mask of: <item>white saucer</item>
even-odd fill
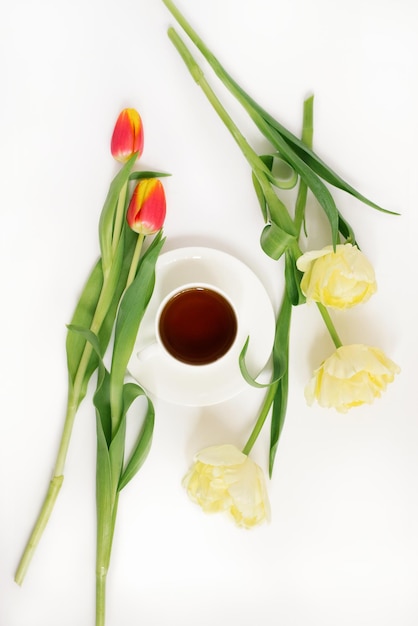
[[[243,378],[239,368],[238,356],[248,336],[250,340],[246,360],[249,371],[255,378],[265,366],[271,354],[275,330],[275,316],[271,302],[261,282],[248,266],[229,254],[218,250],[204,247],[187,247],[163,253],[157,261],[154,292],[140,327],[132,356],[128,365],[128,371],[148,393],[171,403],[189,406],[207,406],[229,399],[244,389],[248,384]],[[155,316],[160,303],[170,292],[184,284],[194,282],[209,283],[225,292],[233,303],[239,316],[239,331],[235,350],[222,360],[222,367],[215,363],[208,366],[189,366],[176,362],[159,350],[146,350],[155,340]]]

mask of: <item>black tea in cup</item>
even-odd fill
[[[234,342],[237,331],[237,320],[233,308],[223,295],[209,288],[197,286],[186,288],[173,295],[166,303],[161,313],[159,321],[159,334],[164,347],[174,358],[185,363],[193,365],[204,365],[212,363],[226,354]]]

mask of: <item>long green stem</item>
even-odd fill
[[[307,147],[311,149],[313,145],[313,95],[304,101],[303,111],[302,140]],[[295,218],[294,220],[298,238],[299,237],[305,217],[305,213],[307,197],[308,187],[305,181],[300,177],[298,192],[295,205]]]
[[[96,573],[96,618],[95,622],[96,626],[105,626],[106,595],[107,569]]]
[[[235,140],[258,180],[269,205],[273,219],[278,226],[291,235],[294,235],[294,225],[286,208],[276,195],[269,180],[271,173],[258,155],[249,144],[224,107],[206,80],[201,69],[175,30],[171,27],[167,33],[180,54],[194,79],[201,88],[208,100]]]
[[[92,353],[92,345],[88,342],[86,342],[74,380],[72,387],[69,394],[68,408],[61,440],[54,472],[55,477],[63,472],[75,417],[79,405],[79,401],[86,372]],[[91,332],[97,335],[100,330],[106,316],[108,310],[109,296],[109,285],[105,277],[105,279],[93,317],[90,327]]]
[[[248,455],[253,447],[261,431],[269,412],[274,399],[279,383],[278,381],[270,386],[266,395],[262,406],[260,410],[259,416],[247,442],[242,450],[243,453]]]
[[[287,373],[284,373],[282,379],[272,384],[269,388],[254,428],[243,450],[244,454],[249,454],[263,427],[272,406],[276,399],[277,392],[283,396],[283,383],[287,384]],[[313,98],[311,97],[304,101],[302,132],[302,138],[308,147],[312,147],[313,133]],[[307,194],[307,184],[300,178],[295,210],[295,225],[298,238],[299,236],[305,213]],[[277,441],[283,426],[285,415],[285,404],[280,408],[279,415],[279,420],[277,437]],[[286,344],[285,353],[288,348],[288,336],[286,342],[282,336],[279,343],[280,349],[283,349]],[[299,256],[299,248],[296,241],[292,247],[295,257]],[[278,322],[283,314],[283,319],[288,319],[284,312],[285,303],[283,303]],[[270,470],[271,475],[275,452],[271,453]],[[276,333],[283,329],[277,327]],[[274,450],[278,444],[276,442]]]
[[[128,186],[128,181],[126,181],[123,186],[119,194],[117,207],[116,209],[115,220],[112,237],[112,254],[114,257],[120,238],[122,229],[123,221],[125,214],[125,208],[126,198]]]
[[[51,514],[56,500],[60,491],[64,476],[55,476],[51,481],[39,515],[22,556],[15,574],[15,582],[20,585],[22,584],[27,570],[32,559],[35,550],[42,536]]]
[[[143,242],[145,238],[144,234],[139,234],[136,245],[132,259],[130,268],[126,284],[127,289],[133,281],[135,277],[139,262],[142,249]]]
[[[333,241],[335,243],[338,232],[338,212],[330,192],[320,179],[304,161],[284,138],[274,125],[267,120],[267,114],[244,92],[224,69],[217,60],[184,17],[170,0],[163,0],[164,3],[193,42],[203,55],[222,82],[244,108],[258,128],[282,156],[306,182],[326,212],[331,225]],[[187,66],[188,62],[186,54],[190,54],[185,45],[177,35],[177,39],[182,43],[183,51],[176,41],[172,28],[167,32]],[[284,228],[287,232],[294,233]],[[286,129],[280,128],[287,133]]]
[[[327,308],[323,305],[321,303],[317,303],[318,308],[324,321],[327,328],[334,343],[336,348],[340,348],[343,344],[337,332],[329,313]]]
[[[55,463],[53,475],[46,495],[33,529],[26,545],[15,574],[15,582],[20,585],[22,584],[31,561],[48,522],[53,509],[64,479],[63,473],[76,414],[80,403],[80,397],[84,379],[92,351],[91,345],[86,342],[73,384],[69,389],[66,412],[62,434]],[[101,305],[105,288],[104,283],[91,326],[92,332],[97,333],[103,322],[107,311]]]
[[[98,522],[97,526],[98,530],[96,560],[96,617],[95,626],[105,626],[106,600],[106,588],[107,576],[109,568],[112,548],[116,521],[118,506],[118,492],[114,496],[111,519],[102,519],[98,518]],[[98,516],[101,514],[98,509]]]
[[[52,478],[39,513],[20,560],[15,575],[16,584],[22,584],[31,561],[48,522],[63,482],[63,476],[65,464],[73,429],[76,414],[81,400],[86,373],[92,353],[92,345],[86,341],[74,379],[69,388],[66,413]],[[104,280],[93,317],[89,328],[94,334],[98,334],[106,316],[113,292],[114,285],[109,275]]]

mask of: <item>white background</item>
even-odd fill
[[[344,415],[306,406],[302,391],[313,369],[333,348],[314,306],[295,310],[291,336],[290,391],[288,413],[269,490],[273,522],[251,532],[236,529],[226,517],[205,515],[187,499],[180,482],[196,450],[214,443],[245,444],[264,394],[252,389],[236,399],[210,408],[187,409],[156,402],[157,418],[153,447],[144,468],[122,494],[108,585],[107,626],[277,625],[286,626],[415,626],[418,622],[418,472],[416,282],[417,177],[418,6],[415,0],[210,0],[179,0],[179,6],[232,74],[256,99],[295,133],[300,133],[303,98],[315,93],[315,149],[359,190],[402,217],[381,215],[341,192],[333,194],[376,270],[380,290],[368,303],[335,320],[343,340],[380,346],[403,370],[380,400]],[[52,518],[22,588],[13,583],[14,571],[50,478],[61,432],[66,393],[65,328],[90,267],[98,255],[97,221],[105,194],[117,167],[108,150],[116,114],[126,105],[139,109],[145,128],[145,151],[138,167],[167,170],[174,175],[165,182],[168,204],[166,251],[184,245],[208,245],[230,252],[250,265],[264,283],[277,310],[282,290],[282,266],[264,256],[258,244],[263,221],[252,189],[250,171],[238,148],[190,77],[165,32],[174,21],[160,0],[18,1],[2,3],[0,11],[1,330],[0,501],[0,626],[90,626],[94,624],[95,496],[95,426],[90,394],[78,414],[68,457],[64,485]],[[224,100],[257,151],[267,149],[264,141],[230,97]],[[312,202],[309,224],[315,245],[329,243],[325,222]],[[267,470],[268,425],[253,450],[253,458]]]

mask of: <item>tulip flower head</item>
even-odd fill
[[[333,246],[327,246],[321,250],[309,251],[297,259],[297,268],[304,273],[301,283],[301,289],[306,297],[307,302],[314,301],[335,309],[347,309],[366,301],[377,291],[374,269],[366,257],[356,246],[347,243],[337,245],[334,252]]]
[[[156,178],[144,179],[139,182],[134,191],[127,211],[127,220],[131,229],[139,234],[146,235],[150,235],[155,233],[162,228],[166,214],[166,201],[164,188],[160,180]]]
[[[228,512],[232,517],[237,525],[244,528],[251,528],[262,523],[270,518],[270,507],[263,473],[260,467],[249,457],[234,446],[228,444],[209,447],[201,451],[195,456],[194,463],[183,480],[183,484],[191,500],[199,505],[206,512]]]
[[[115,125],[111,141],[111,152],[113,157],[118,161],[124,163],[128,161],[130,157],[137,153],[139,158],[143,152],[144,136],[142,121],[138,112],[132,108],[126,108],[120,113]]]
[[[332,407],[343,414],[351,408],[367,403],[372,403],[374,399],[379,397],[401,369],[379,349],[361,344],[340,346],[331,356],[327,358],[315,372],[313,377],[305,389],[305,396],[308,404],[312,404],[316,399],[320,406],[328,408]]]

